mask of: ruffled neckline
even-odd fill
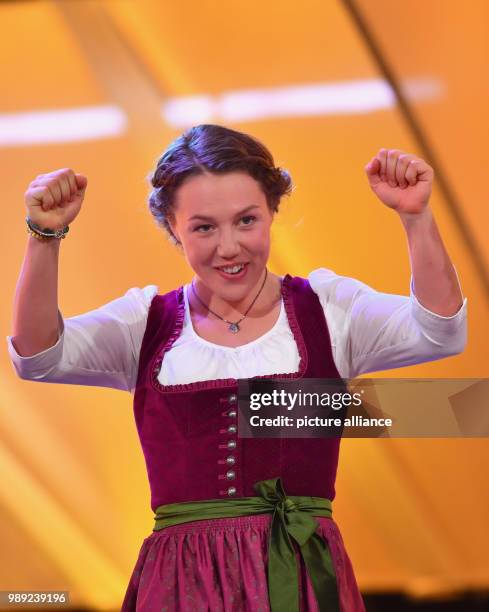
[[[184,286],[184,304],[185,308],[184,313],[184,321],[183,325],[188,328],[188,331],[194,340],[198,343],[222,352],[231,352],[231,353],[248,349],[260,344],[276,332],[283,323],[285,314],[284,303],[283,296],[281,299],[279,316],[272,327],[266,332],[257,338],[247,343],[245,343],[236,347],[231,347],[214,343],[205,339],[198,335],[194,328],[190,313],[190,310],[188,298],[188,292],[189,284]]]
[[[165,353],[169,351],[176,340],[182,332],[185,315],[185,308],[184,285],[174,291],[175,305],[175,314],[171,333],[167,339],[156,352],[150,370],[151,386],[160,393],[172,393],[197,391],[220,388],[238,388],[238,380],[234,378],[225,378],[168,385],[164,385],[157,379],[159,374]],[[299,369],[295,372],[281,373],[265,375],[259,375],[251,377],[252,380],[267,379],[292,379],[301,378],[305,375],[308,365],[308,355],[305,341],[296,316],[293,300],[290,293],[293,280],[290,274],[286,274],[282,279],[281,289],[283,304],[288,321],[290,327],[297,345],[300,357]]]

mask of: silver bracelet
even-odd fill
[[[45,238],[57,238],[64,239],[69,230],[69,225],[62,229],[54,230],[47,228],[42,229],[36,224],[28,217],[25,218],[26,222],[29,229],[36,234]]]

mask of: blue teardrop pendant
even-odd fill
[[[231,323],[229,326],[229,331],[233,332],[231,333],[236,333],[240,331],[239,325],[236,323]]]

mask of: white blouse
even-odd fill
[[[364,373],[401,367],[438,359],[463,352],[467,339],[467,297],[457,313],[448,317],[433,313],[421,305],[414,294],[412,278],[409,297],[378,292],[359,280],[339,275],[328,269],[320,268],[309,273],[308,279],[322,306],[330,333],[333,356],[338,371],[343,378],[352,378]],[[65,319],[58,312],[60,335],[55,345],[32,356],[20,356],[13,345],[11,336],[6,337],[10,358],[19,378],[36,381],[109,387],[134,392],[137,376],[139,355],[151,300],[158,292],[157,285],[148,285],[143,288],[132,287],[122,296],[92,311]],[[164,358],[158,379],[163,384],[177,384],[222,378],[246,378],[257,375],[296,372],[299,368],[299,352],[289,325],[283,301],[278,319],[270,330],[255,340],[237,347],[227,347],[209,342],[196,334],[190,318],[186,284],[184,289],[185,317],[182,332]]]

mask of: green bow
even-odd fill
[[[298,566],[294,547],[291,538],[297,542],[313,586],[320,612],[340,612],[336,578],[328,544],[315,532],[318,524],[313,515],[328,517],[332,516],[331,501],[325,498],[302,496],[286,496],[280,477],[256,482],[253,487],[260,497],[244,497],[232,499],[217,499],[160,505],[156,510],[154,531],[185,522],[215,518],[232,517],[268,513],[273,513],[268,546],[268,583],[271,612],[299,612],[299,595]]]
[[[295,552],[290,535],[298,544],[314,589],[320,612],[339,611],[336,577],[329,549],[326,543],[315,533],[318,525],[312,514],[331,517],[331,501],[321,498],[295,496],[287,497],[280,478],[257,482],[254,486],[255,491],[268,502],[274,506],[269,544],[268,579],[270,599],[273,611],[299,611],[299,599],[298,570]]]

